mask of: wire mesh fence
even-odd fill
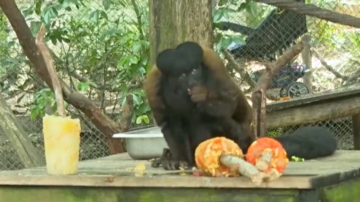
[[[359,49],[358,42],[359,31],[354,28],[333,23],[281,9],[269,5],[254,3],[246,4],[242,2],[230,3],[215,7],[222,17],[217,20],[218,30],[233,40],[227,48],[240,66],[244,67],[254,81],[257,81],[265,70],[264,62],[273,62],[289,48],[306,36],[310,37],[309,50],[305,50],[286,65],[271,81],[267,94],[273,98],[286,97],[301,97],[320,92],[358,83],[359,79],[359,64],[357,59]],[[329,128],[339,140],[339,149],[353,149],[353,131],[351,118],[345,118],[338,119],[275,129],[267,131],[269,135],[275,135],[291,133],[298,128],[305,125],[317,125]],[[354,3],[334,0],[326,1],[311,0],[306,2],[331,10],[359,17],[359,7]],[[243,79],[238,78],[239,82],[246,90],[250,87]],[[229,63],[227,67],[237,75],[236,68],[230,67],[234,64]],[[242,12],[237,10],[247,10]]]
[[[138,118],[150,111],[148,106],[143,102],[144,96],[141,90],[141,82],[146,72],[144,66],[149,64],[149,22],[147,2],[138,0],[133,1],[125,0],[110,4],[105,3],[111,1],[77,1],[73,4],[64,4],[68,1],[46,1],[39,5],[38,1],[26,0],[16,0],[34,36],[43,21],[47,24],[47,43],[51,50],[60,76],[66,84],[80,92],[99,106],[101,110],[118,123],[122,123],[122,108],[126,103],[126,95],[131,94],[134,107],[131,128],[141,127],[144,123]],[[261,62],[274,60],[307,33],[311,38],[312,57],[306,61],[306,57],[301,55],[293,60],[273,79],[269,91],[274,89],[279,97],[287,96],[294,97],[305,96],[310,93],[337,88],[345,84],[349,85],[357,81],[356,72],[360,63],[357,59],[359,55],[359,32],[353,28],[303,16],[292,12],[265,5],[252,2],[245,7],[240,5],[246,1],[239,1],[235,4],[220,5],[213,0],[214,11],[231,8],[239,11],[225,13],[217,20],[223,22],[222,33],[227,36],[237,36],[238,40],[228,41],[227,48],[236,60],[251,74],[251,78],[256,81],[264,70]],[[38,75],[32,70],[31,65],[21,48],[15,34],[3,13],[0,13],[0,42],[1,68],[0,77],[1,97],[5,100],[33,143],[40,155],[44,156],[44,146],[42,134],[42,117],[45,113],[52,114],[56,105],[52,92]],[[88,117],[74,107],[67,105],[68,113],[73,117],[80,118],[82,127],[80,156],[82,160],[102,157],[110,154],[108,146],[103,134],[94,126]],[[352,149],[352,122],[348,117],[311,124],[326,126],[340,139],[339,149]],[[1,129],[0,131],[0,170],[21,169],[23,167],[15,151]],[[325,8],[360,17],[359,7],[339,0],[323,1],[314,0],[310,2]],[[300,126],[291,126],[267,131],[271,135],[290,133]],[[312,74],[312,88],[308,89],[302,85],[308,69]]]

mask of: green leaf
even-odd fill
[[[248,3],[244,2],[245,3],[241,3],[237,10],[239,12],[243,10],[245,10],[248,5]]]
[[[142,120],[146,123],[144,124],[149,124],[150,122],[150,120],[148,116],[145,116]]]
[[[41,11],[42,3],[45,1],[43,0],[37,0],[36,4],[35,5],[35,13],[38,15],[40,15]]]
[[[51,14],[51,17],[54,18],[58,17],[58,12],[55,6],[53,8],[52,6],[50,10]]]
[[[79,82],[77,85],[77,89],[82,92],[86,92],[88,90],[90,85],[88,83],[84,82]]]
[[[138,41],[136,42],[132,45],[132,51],[135,53],[139,53],[142,49],[142,43]]]
[[[149,117],[146,115],[141,115],[143,116],[138,116],[136,119],[136,124],[140,124],[144,122],[145,124],[149,124],[150,122]]]
[[[134,94],[135,94],[139,96],[144,96],[145,94],[144,90],[141,88],[137,89],[136,89],[131,92]]]
[[[138,107],[136,111],[140,114],[144,114],[148,112],[150,112],[150,108],[149,104],[144,102],[145,103],[143,103]]]
[[[135,106],[140,105],[142,101],[138,95],[134,94],[132,94],[133,101]]]
[[[110,7],[112,3],[112,0],[103,0],[102,3],[104,7],[105,10],[108,10]]]
[[[223,6],[228,3],[228,0],[219,0],[218,4],[219,6]]]
[[[69,8],[70,6],[70,1],[68,0],[62,0],[59,2],[63,8]]]
[[[213,22],[219,22],[223,16],[224,14],[222,9],[217,9],[219,10],[214,11],[213,16]]]
[[[100,11],[100,17],[104,18],[104,19],[108,20],[108,16],[106,12],[104,11]]]
[[[139,117],[136,118],[136,124],[141,124],[142,123],[142,119],[140,115]]]
[[[117,29],[112,28],[110,29],[109,29],[103,32],[101,36],[100,35],[100,40],[103,40],[107,37],[116,36],[119,32],[119,30]]]
[[[218,22],[224,19],[228,19],[229,18],[229,14],[233,13],[236,11],[230,8],[223,7],[221,8],[220,8],[213,12],[213,22],[217,23]]]
[[[99,12],[100,11],[96,10],[92,12],[91,11],[89,18],[89,20],[94,22],[98,22],[99,18]]]
[[[247,2],[246,11],[252,15],[255,15],[255,12],[254,7],[258,6],[253,2],[249,2],[248,4]]]
[[[30,7],[23,10],[22,11],[23,15],[26,17],[32,15],[34,12],[34,7],[32,4]]]
[[[121,97],[119,103],[120,101],[120,106],[124,106],[126,102],[127,98],[127,96],[123,96]]]
[[[139,61],[139,59],[135,56],[131,56],[129,59],[129,65],[133,64],[137,64]]]

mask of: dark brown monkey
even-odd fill
[[[251,109],[245,97],[240,89],[233,81],[226,71],[220,57],[211,49],[201,46],[194,42],[184,42],[174,49],[167,49],[163,51],[157,56],[156,63],[149,72],[145,84],[145,91],[156,122],[162,128],[162,132],[168,144],[171,154],[161,159],[161,163],[165,169],[177,169],[181,165],[194,165],[194,151],[199,143],[212,137],[219,136],[225,136],[235,141],[240,145],[246,147],[251,141],[249,134],[251,119]]]
[[[242,149],[245,154],[253,140],[251,124],[252,118],[252,110],[243,93],[229,75],[220,57],[211,49],[200,45],[194,42],[185,42],[173,49],[166,49],[157,56],[156,63],[148,73],[145,84],[145,91],[156,122],[160,127],[169,147],[169,151],[165,152],[162,158],[158,159],[152,166],[157,167],[160,163],[166,169],[177,169],[181,166],[194,166],[194,152],[199,143],[213,137],[224,136],[235,141]],[[276,138],[283,144],[289,155],[310,159],[330,155],[336,150],[337,141],[331,133],[322,127],[305,127],[299,129],[292,135]],[[323,144],[322,140],[326,140],[327,146]],[[319,133],[314,135],[308,133]]]

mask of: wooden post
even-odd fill
[[[213,47],[213,40],[212,15],[211,0],[195,0],[197,1],[189,0],[149,0],[150,20],[150,49],[151,63],[154,63],[157,54],[161,51],[167,48],[172,48],[182,42],[188,40],[195,41],[201,44],[209,47]]]
[[[32,144],[30,139],[21,125],[16,119],[16,118],[11,111],[3,97],[0,94],[0,116],[3,118],[0,122],[0,127],[3,132],[10,142],[25,168],[37,167],[45,165],[45,160]]]
[[[303,78],[304,84],[309,88],[309,92],[311,93],[313,92],[312,85],[312,74],[311,70],[312,66],[312,61],[311,63],[312,55],[310,49],[311,48],[310,46],[311,36],[309,35],[305,35],[303,38],[304,48],[302,52],[302,60],[303,62],[306,66],[309,71],[306,73],[305,74]]]
[[[353,133],[354,141],[354,149],[356,150],[360,150],[360,125],[359,127],[360,121],[360,114],[356,114],[352,116]]]

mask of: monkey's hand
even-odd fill
[[[164,147],[162,156],[159,158],[154,159],[151,163],[151,166],[155,168],[157,168],[161,166],[166,170],[176,170],[185,169],[189,169],[188,163],[184,161],[175,160],[172,156],[172,155],[169,149],[165,148]]]
[[[227,92],[226,90],[217,92],[210,89],[203,85],[199,85],[194,87],[190,90],[191,100],[196,103],[199,110],[204,112],[211,116],[217,117],[218,118],[222,117],[223,118],[232,117],[236,108],[237,104],[236,97],[232,96],[232,94]]]
[[[191,100],[196,103],[204,102],[208,100],[210,98],[214,98],[216,97],[216,93],[210,90],[206,86],[202,85],[197,85],[199,86],[196,86],[191,89],[189,89],[189,93],[191,97]]]

